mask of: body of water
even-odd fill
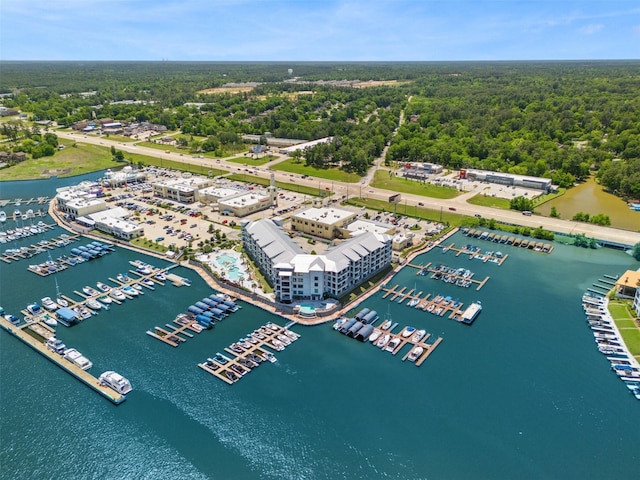
[[[284,320],[250,305],[175,349],[145,334],[146,329],[162,325],[212,291],[187,268],[172,270],[193,280],[192,287],[165,286],[103,312],[70,329],[59,327],[59,337],[94,361],[93,375],[112,368],[129,378],[135,389],[118,408],[4,331],[0,331],[0,478],[201,479],[494,479],[499,478],[544,479],[635,478],[640,457],[640,404],[611,370],[608,362],[597,350],[581,309],[581,293],[604,274],[616,274],[639,266],[628,254],[604,249],[596,251],[558,245],[550,256],[500,245],[509,257],[502,266],[433,251],[418,258],[413,263],[431,262],[472,269],[476,278],[491,277],[482,290],[463,289],[404,270],[390,282],[435,294],[449,295],[466,303],[481,299],[484,309],[471,327],[392,303],[377,294],[364,304],[404,325],[422,328],[444,340],[420,368],[401,360],[409,346],[395,356],[332,331],[331,325],[292,328],[303,336],[277,355],[278,364],[264,364],[231,387],[195,366],[269,320],[284,324]],[[54,277],[41,278],[26,269],[40,258],[0,265],[0,305],[14,314],[31,302],[55,293]],[[60,290],[67,295],[131,268],[128,262],[142,256],[118,247],[117,252],[56,274]],[[2,198],[52,195],[61,181],[0,184]],[[451,238],[458,246],[471,241],[458,234]],[[493,244],[471,240],[485,251]],[[147,257],[149,263],[163,267],[163,261]],[[46,236],[60,235],[59,228]]]

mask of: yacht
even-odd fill
[[[408,325],[402,333],[402,336],[406,338],[407,338],[414,334],[416,330],[415,327],[409,326]]]
[[[392,323],[392,320],[390,319],[388,319],[384,321],[380,328],[383,330],[386,330],[390,328]]]
[[[91,299],[86,302],[87,307],[88,307],[93,310],[100,310],[102,307],[101,303],[99,302],[95,299]]]
[[[138,296],[139,294],[139,292],[135,289],[128,285],[124,285],[126,286],[122,287],[122,292],[127,295],[134,296]]]
[[[125,395],[132,391],[131,383],[124,377],[117,373],[113,371],[106,371],[100,375],[98,380],[100,385],[104,385],[111,388],[121,395]]]
[[[93,366],[92,362],[85,357],[77,350],[73,348],[65,350],[63,357],[82,369],[83,370],[89,370]]]
[[[222,354],[218,353],[215,354],[214,360],[218,363],[222,365],[225,365],[228,361]]]
[[[401,337],[395,337],[389,341],[385,349],[385,351],[392,352],[397,348],[401,341]]]
[[[90,297],[92,297],[98,295],[98,292],[93,288],[89,286],[86,286],[82,288],[83,293]]]
[[[53,317],[49,314],[48,313],[43,316],[43,320],[45,324],[53,328],[57,327],[58,323],[58,321]]]
[[[284,345],[289,345],[291,344],[291,340],[286,335],[278,334],[276,338],[281,341]]]
[[[109,304],[113,303],[113,302],[112,298],[105,294],[100,296],[96,299],[100,302],[105,305],[109,305]]]
[[[97,288],[102,292],[108,293],[111,289],[111,287],[101,282],[99,282],[97,284]]]
[[[265,352],[262,356],[262,358],[267,360],[272,363],[275,363],[277,360],[275,356],[271,353],[269,352]]]
[[[117,289],[113,289],[109,294],[113,299],[120,301],[124,301],[126,298],[126,297],[121,290]]]
[[[154,286],[154,282],[148,278],[143,278],[141,281],[142,283],[148,287],[152,287]]]
[[[0,211],[0,223],[5,223],[7,219],[6,212],[4,211]]]
[[[409,354],[408,359],[409,361],[414,362],[420,357],[424,351],[424,348],[420,346],[415,346],[417,347],[413,348]]]
[[[376,342],[382,333],[382,330],[381,330],[377,328],[375,329],[374,329],[370,336],[368,340],[372,343]]]
[[[339,330],[344,323],[346,322],[347,318],[345,317],[340,317],[333,325],[333,329],[335,330]]]
[[[48,310],[52,311],[56,310],[60,308],[59,305],[52,300],[51,297],[43,297],[41,300],[42,306]]]
[[[411,340],[413,343],[417,343],[421,341],[424,337],[426,334],[426,330],[420,329],[422,330],[417,330],[413,335],[411,339]]]
[[[222,372],[231,382],[235,382],[240,379],[239,378],[235,373],[229,370],[226,370]]]
[[[162,282],[166,280],[166,276],[164,272],[159,272],[154,275],[154,277],[155,279]]]
[[[60,340],[53,336],[47,339],[46,346],[48,348],[54,352],[63,355],[66,349],[66,347],[64,343]]]
[[[43,313],[42,309],[38,303],[34,302],[34,303],[27,306],[27,310],[30,314],[35,315],[39,315]]]
[[[414,307],[419,303],[419,299],[415,299],[415,298],[406,304],[410,307]]]
[[[281,351],[284,350],[285,346],[284,344],[277,339],[273,339],[271,340],[271,344],[277,351]]]
[[[69,306],[69,302],[63,298],[61,297],[56,297],[55,303],[56,303],[61,307],[65,308]]]
[[[219,369],[220,367],[221,366],[217,363],[211,358],[207,358],[206,362],[203,364],[209,369],[215,371]]]
[[[385,334],[379,338],[375,345],[379,348],[383,348],[386,346],[390,339],[390,335],[389,334]]]
[[[131,280],[130,279],[126,273],[123,274],[121,273],[116,276],[117,280],[121,283],[127,283]]]

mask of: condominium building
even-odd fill
[[[281,302],[288,303],[300,299],[319,300],[326,297],[339,298],[390,264],[392,256],[392,241],[390,235],[371,232],[365,232],[338,245],[330,248],[322,255],[308,254],[269,218],[243,225],[242,235],[245,251],[256,263],[269,282],[274,287],[276,299]]]

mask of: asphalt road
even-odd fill
[[[447,200],[402,193],[402,204],[406,204],[408,208],[422,203],[424,207],[436,210],[453,211],[457,214],[472,216],[478,214],[486,218],[492,218],[496,221],[535,228],[540,227],[550,231],[568,234],[584,234],[589,237],[632,246],[640,241],[640,232],[634,232],[584,223],[535,215],[525,216],[518,212],[471,205],[466,202],[466,194]],[[175,161],[203,165],[203,169],[223,169],[237,173],[240,164],[226,161],[225,159],[194,158],[173,153],[166,153],[158,149],[114,141],[103,137],[85,136],[81,133],[56,131],[57,136],[78,142],[104,146],[110,149],[112,145],[119,150]],[[320,190],[329,189],[335,192],[338,196],[359,196],[381,200],[387,200],[394,192],[369,186],[368,182],[374,175],[369,175],[364,179],[364,183],[349,183],[313,178],[302,179],[299,175],[291,176],[288,172],[268,171],[269,163],[259,167],[249,167],[258,177],[269,178],[273,173],[277,181],[296,183],[312,187],[316,187]],[[244,155],[240,154],[235,156],[241,159]],[[283,160],[279,157],[273,164]]]

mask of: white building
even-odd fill
[[[308,254],[287,235],[282,229],[269,219],[244,224],[242,234],[245,252],[251,257],[274,288],[276,300],[286,303],[299,299],[319,300],[327,296],[338,298],[390,264],[392,252],[391,237],[385,234],[365,232],[334,247],[329,248],[324,255]]]
[[[497,172],[480,170],[466,169],[460,169],[460,179],[466,179],[480,181],[484,181],[509,186],[516,186],[526,188],[541,190],[547,193],[553,189],[551,179],[519,175]]]
[[[102,197],[102,189],[98,183],[86,181],[77,185],[60,188],[56,190],[56,205],[58,210],[66,214],[73,219],[89,214],[105,210],[107,207],[106,203]]]
[[[206,177],[194,177],[187,173],[180,178],[176,179],[164,180],[158,181],[152,184],[153,192],[154,196],[168,199],[187,204],[193,203],[200,200],[199,191],[202,189],[213,185],[214,180]]]
[[[126,240],[130,240],[144,235],[144,228],[140,223],[126,218],[130,216],[130,212],[120,207],[86,215],[91,222],[83,222],[86,224],[93,222],[95,228],[114,237]]]
[[[403,177],[408,178],[424,179],[428,177],[428,175],[433,175],[442,173],[443,169],[442,165],[425,162],[406,162],[402,171]]]
[[[134,170],[131,166],[125,166],[122,170],[118,171],[106,170],[102,183],[112,187],[133,183],[144,182],[148,175],[143,171]]]

